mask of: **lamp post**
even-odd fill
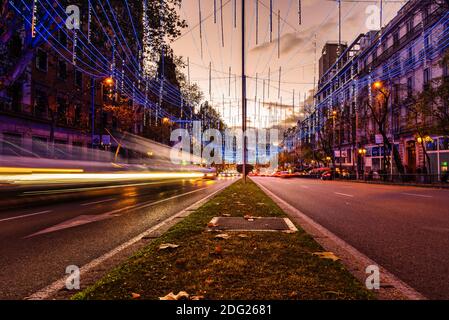
[[[360,148],[358,151],[358,152],[360,159],[361,165],[361,169],[363,173],[363,177],[365,177],[365,169],[364,165],[365,165],[364,161],[367,151],[365,148]]]
[[[95,111],[96,85],[96,81],[95,77],[91,77],[91,87],[90,85],[91,92],[91,140],[92,148],[93,148],[95,132]],[[100,82],[104,85],[111,87],[114,85],[114,80],[112,77],[103,78]]]

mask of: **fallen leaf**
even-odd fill
[[[188,293],[184,291],[180,291],[176,296],[173,292],[171,292],[165,296],[158,299],[162,300],[182,300],[189,299],[189,295]]]
[[[214,228],[218,227],[218,224],[216,223],[209,222],[207,226],[210,228]]]
[[[332,252],[316,252],[312,254],[315,255],[323,259],[329,259],[333,261],[341,260]]]
[[[222,247],[220,246],[216,246],[215,249],[214,253],[218,255],[221,255],[223,250],[222,251]]]
[[[132,299],[138,299],[142,296],[140,294],[136,293],[132,293],[131,296],[132,294]]]
[[[192,300],[196,301],[205,299],[205,297],[203,296],[193,296],[189,299]]]
[[[205,280],[205,284],[208,285],[210,285],[214,283],[214,280],[210,278],[209,278]]]
[[[230,238],[231,236],[225,233],[223,234],[219,234],[215,236],[215,238],[220,239],[225,239],[225,240]]]
[[[161,244],[158,249],[161,250],[170,249],[174,249],[179,247],[179,245],[167,243],[168,244]]]
[[[248,235],[244,234],[239,234],[238,237],[243,238],[248,238]]]
[[[254,217],[250,215],[246,215],[245,214],[244,219],[249,220],[250,219],[254,219]]]

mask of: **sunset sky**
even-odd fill
[[[299,26],[298,9],[298,0],[273,0],[273,40],[270,44],[269,12],[270,0],[259,0],[259,37],[256,45],[256,29],[255,0],[246,0],[247,60],[248,92],[248,115],[250,122],[257,126],[266,126],[270,114],[267,108],[255,107],[254,101],[256,94],[256,73],[258,78],[257,85],[257,99],[263,100],[263,79],[265,79],[265,94],[266,102],[277,103],[285,105],[293,105],[293,90],[295,90],[296,113],[299,114],[298,103],[299,97],[304,101],[304,94],[313,88],[314,78],[314,39],[316,33],[317,45],[317,59],[319,59],[323,45],[328,41],[338,41],[338,1],[328,0],[302,0],[302,24]],[[228,124],[232,125],[239,119],[238,108],[241,104],[240,100],[241,92],[241,1],[237,0],[237,28],[234,28],[233,0],[217,0],[217,24],[214,23],[214,0],[201,0],[203,57],[201,57],[201,47],[199,21],[199,0],[183,0],[181,15],[188,23],[189,28],[184,30],[182,36],[172,44],[176,54],[190,59],[190,69],[191,81],[199,83],[205,95],[205,99],[209,100],[209,63],[212,63],[212,101],[217,110],[221,113]],[[369,16],[366,12],[368,5],[379,5],[381,1],[366,1],[342,0],[342,41],[350,42],[359,34],[367,31],[366,22]],[[384,0],[384,25],[393,18],[399,9],[406,1],[392,1]],[[292,107],[278,108],[278,122],[292,116],[293,112]],[[278,31],[277,10],[280,10],[281,54],[279,60],[277,47]],[[223,23],[224,47],[222,43],[221,18],[219,9],[221,1],[223,5]],[[281,69],[281,99],[278,99],[279,66]],[[229,96],[229,67],[231,67],[231,93]],[[268,76],[270,70],[270,96],[268,99]],[[237,87],[233,76],[237,75]],[[270,118],[276,118],[273,111]],[[223,108],[223,95],[225,103]]]

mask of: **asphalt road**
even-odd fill
[[[253,179],[290,204],[384,267],[426,297],[432,299],[449,299],[449,190],[381,185],[302,179],[258,178]]]
[[[80,187],[77,191],[90,194],[80,199],[76,198],[37,204],[22,209],[4,210],[0,211],[0,299],[22,299],[41,289],[64,276],[66,267],[70,265],[82,266],[106,253],[169,217],[175,214],[229,183],[231,179],[215,180],[193,179],[175,179],[173,180],[147,183],[131,183],[124,186],[117,186],[84,190]],[[51,194],[56,190],[50,190]]]

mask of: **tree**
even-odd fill
[[[373,84],[371,88],[365,89],[360,95],[359,106],[367,108],[370,112],[366,114],[369,118],[373,119],[378,133],[382,136],[384,148],[384,162],[385,162],[387,150],[392,150],[395,165],[398,171],[401,175],[405,173],[405,170],[400,157],[399,151],[395,145],[389,140],[389,115],[390,111],[389,108],[391,95],[391,91],[387,85],[389,84],[378,81]]]
[[[127,1],[132,20],[131,24],[128,9],[122,0],[110,0],[111,6],[103,5],[93,5],[98,14],[98,19],[92,19],[91,29],[99,32],[91,32],[93,45],[104,55],[112,61],[112,44],[107,38],[127,43],[123,45],[118,45],[114,48],[124,57],[131,55],[139,57],[139,50],[137,38],[142,39],[145,31],[151,41],[143,50],[148,56],[152,57],[155,65],[154,57],[159,57],[163,48],[181,34],[181,30],[187,26],[185,21],[180,18],[178,9],[182,0],[145,1],[147,5],[145,14],[148,18],[147,26],[143,26],[143,17],[142,2]],[[65,22],[60,18],[66,16],[62,10],[69,5],[77,5],[81,10],[81,21],[88,21],[88,0],[76,0],[72,1],[66,0],[49,0],[50,4],[43,2],[38,2],[40,9],[36,18],[37,32],[34,38],[30,24],[31,16],[27,16],[30,6],[27,11],[24,5],[19,6],[16,1],[17,9],[24,13],[27,21],[16,12],[10,4],[10,0],[0,0],[0,45],[7,45],[15,34],[23,31],[24,35],[22,51],[18,58],[5,75],[0,78],[0,91],[12,85],[21,75],[34,57],[36,49],[52,38],[58,30],[64,26]],[[79,49],[80,56],[88,57],[90,62],[95,61],[95,57],[86,50]],[[86,35],[88,23],[81,23],[82,30]],[[96,73],[96,69],[92,64],[89,71]],[[115,39],[115,34],[122,35]]]
[[[187,67],[187,65],[182,57],[175,57],[175,61],[176,69],[177,80],[180,86],[182,94],[187,103],[189,103],[192,107],[196,107],[200,104],[204,97],[204,95],[197,83],[190,83],[183,70]]]
[[[320,152],[315,155],[318,161],[324,164],[326,163],[326,158],[330,157],[333,165],[335,167],[334,138],[335,137],[334,132],[334,125],[332,117],[327,117],[318,132],[318,148]]]
[[[54,20],[51,16],[38,12],[38,17],[36,18],[42,26],[47,32],[33,34],[33,31],[30,24],[25,23],[22,17],[14,11],[9,2],[9,0],[2,0],[0,3],[0,45],[7,46],[18,32],[19,34],[23,29],[23,44],[17,58],[11,61],[9,68],[4,75],[0,75],[0,93],[7,88],[14,84],[21,76],[35,55],[35,49],[43,44],[51,34],[55,34],[63,25],[63,21],[59,19]],[[51,0],[51,5],[56,5],[56,1]]]
[[[206,102],[205,102],[201,105],[199,110],[196,115],[202,122],[202,131],[209,129],[217,129],[222,130],[226,127],[220,115],[216,110],[216,109],[211,106],[207,100]]]
[[[408,123],[416,133],[417,140],[420,144],[425,156],[427,168],[429,173],[431,172],[430,162],[430,158],[427,151],[426,144],[430,138],[430,135],[436,135],[449,136],[449,79],[446,75],[432,80],[421,93],[411,98],[413,102],[409,108]],[[443,69],[448,68],[449,64],[449,50],[444,56],[440,64]]]

